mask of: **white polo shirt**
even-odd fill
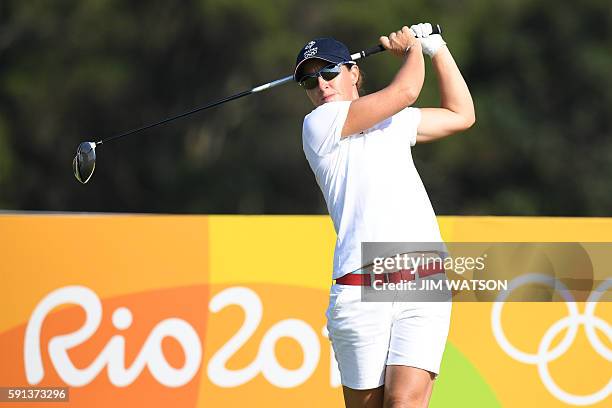
[[[351,101],[338,101],[321,105],[306,116],[303,125],[303,150],[323,194],[337,234],[332,279],[337,279],[345,274],[361,268],[361,242],[442,242],[438,224],[428,196],[412,160],[411,148],[416,142],[416,134],[421,115],[418,108],[407,108],[362,133],[340,139]]]

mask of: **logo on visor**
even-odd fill
[[[315,41],[310,41],[304,48],[304,59],[309,58],[317,54],[318,48],[319,47],[312,47],[316,44]]]

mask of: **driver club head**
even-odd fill
[[[96,155],[95,150],[96,144],[92,142],[81,142],[78,147],[77,152],[73,160],[73,169],[76,179],[83,184],[87,183],[90,179],[94,171],[95,167]]]

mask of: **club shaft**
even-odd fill
[[[253,90],[248,90],[225,98],[203,106],[196,108],[184,113],[164,119],[160,121],[131,130],[118,135],[115,135],[102,140],[96,142],[96,145],[100,145],[135,133],[143,131],[147,129],[161,125],[198,112],[207,109],[211,108],[230,101],[235,100],[253,93]]]
[[[256,87],[225,98],[200,107],[195,108],[189,111],[175,116],[169,117],[160,121],[137,128],[94,142],[97,146],[136,133],[164,124],[195,113],[220,105],[227,102],[235,100],[248,95],[266,90],[293,80],[293,76],[290,75],[285,77]],[[357,60],[381,52],[385,50],[381,44],[351,55],[352,60]],[[441,29],[439,25],[433,24],[433,33],[437,34],[441,33]]]

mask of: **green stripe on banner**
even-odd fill
[[[490,408],[501,407],[500,403],[497,399],[494,392],[470,361],[460,351],[448,341],[445,352],[440,371],[440,376],[436,380],[434,390],[430,404],[430,408],[455,407],[485,407]]]

